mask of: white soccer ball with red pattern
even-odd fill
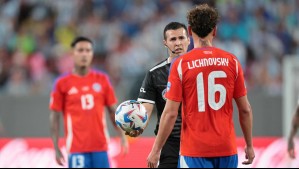
[[[144,129],[148,119],[148,115],[145,108],[141,103],[136,101],[137,100],[129,100],[120,104],[117,108],[115,114],[115,121],[118,127],[119,127],[123,130],[129,132],[133,130],[137,130]]]

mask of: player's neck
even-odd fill
[[[89,72],[90,69],[87,67],[76,67],[76,65],[73,71],[73,73],[79,76],[86,76]]]
[[[194,42],[194,48],[201,48],[210,47],[214,46],[212,44],[212,40],[213,38],[209,36],[208,36],[205,38],[201,38],[197,36],[193,36]]]

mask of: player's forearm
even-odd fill
[[[116,130],[119,136],[122,140],[123,142],[126,141],[126,136],[124,131],[118,127],[116,127]]]
[[[153,147],[153,151],[156,152],[160,152],[162,148],[170,134],[173,129],[177,116],[177,112],[165,112],[165,110],[162,114],[160,121],[158,134],[157,136]]]
[[[115,121],[115,114],[116,110],[115,106],[111,106],[107,107],[110,119],[115,129],[118,131],[118,128]]]
[[[118,134],[118,135],[121,139],[123,143],[127,142],[127,138],[126,137],[125,132],[116,125],[115,121],[115,117],[111,117],[114,121],[113,123],[116,131]]]
[[[109,112],[110,119],[115,129],[119,129],[118,128],[115,121],[115,116],[114,112]]]
[[[59,125],[60,118],[60,114],[55,112],[51,112],[50,117],[51,133],[51,135],[54,146],[55,149],[59,149],[59,143],[58,145],[59,139],[59,133],[60,123]]]
[[[253,118],[252,111],[250,105],[248,105],[248,108],[243,110],[238,110],[240,111],[240,115],[239,119],[240,123],[243,133],[246,143],[246,144],[248,147],[252,147],[253,146],[252,141],[252,124]]]
[[[292,139],[294,138],[297,132],[299,125],[299,113],[297,108],[297,111],[292,121],[292,126],[290,136],[291,140]]]
[[[116,124],[115,119],[115,110],[116,112],[115,106],[110,106],[112,107],[108,107],[108,111],[109,113],[110,119],[115,129],[118,134],[122,139],[124,141],[126,139],[125,134]]]

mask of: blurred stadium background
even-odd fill
[[[254,132],[257,158],[252,167],[299,167],[299,160],[292,160],[287,157],[285,137],[288,133],[291,123],[291,118],[297,102],[299,90],[299,83],[296,79],[299,73],[299,0],[293,0],[205,0],[60,0],[0,0],[0,167],[56,167],[51,143],[49,139],[48,104],[50,91],[55,78],[60,74],[72,70],[72,61],[70,57],[70,43],[76,35],[88,36],[95,41],[96,46],[93,66],[108,73],[116,90],[120,102],[129,99],[136,99],[145,73],[149,68],[167,57],[167,52],[162,43],[162,34],[164,26],[171,21],[178,21],[186,24],[186,12],[194,5],[207,2],[217,7],[221,16],[215,46],[234,53],[239,59],[243,67],[250,99],[254,113]],[[115,144],[118,140],[112,139],[111,143],[114,167],[146,167],[146,158],[153,142],[154,135],[153,129],[157,119],[153,118],[150,125],[141,138],[130,139],[131,151],[127,157],[118,157],[119,152]],[[238,143],[240,147],[240,161],[244,160],[242,147],[245,143],[239,138]],[[240,138],[242,137],[237,119],[237,113],[235,113],[236,132]],[[113,137],[113,130],[110,130]]]

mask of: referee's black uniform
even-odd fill
[[[155,104],[157,109],[157,113],[158,119],[156,126],[155,132],[156,136],[158,132],[160,119],[166,103],[165,95],[167,86],[170,65],[168,59],[158,64],[149,71],[147,73],[145,77],[139,94],[138,101],[145,103]],[[181,119],[181,110],[179,110],[178,117],[175,123],[174,129],[172,131],[163,148],[162,148],[159,165],[159,168],[177,168],[179,156],[180,146]]]

